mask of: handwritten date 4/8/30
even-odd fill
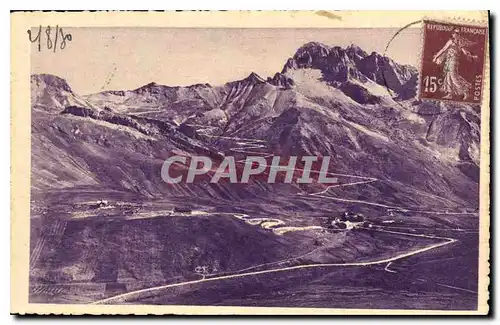
[[[72,41],[72,35],[68,33],[65,34],[62,27],[57,26],[54,28],[48,26],[44,28],[40,25],[35,31],[34,35],[32,34],[32,30],[27,30],[29,41],[33,43],[37,43],[38,51],[41,51],[42,47],[46,45],[46,49],[56,52],[57,48],[62,49],[66,48],[67,42]],[[43,30],[45,35],[41,35]]]

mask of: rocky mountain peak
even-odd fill
[[[279,87],[283,89],[290,89],[295,83],[293,80],[282,73],[276,73],[273,77],[273,78],[268,77],[267,82],[271,84]]]
[[[140,95],[147,95],[160,96],[168,94],[174,94],[179,87],[173,87],[156,83],[157,82],[151,82],[132,91],[133,92]]]
[[[133,90],[135,92],[142,92],[157,88],[166,87],[166,86],[161,85],[155,82],[151,82],[138,88]]]
[[[351,49],[351,57],[346,49],[337,46],[331,47],[321,43],[315,42],[311,42],[300,47],[292,58],[288,60],[283,69],[283,74],[292,69],[316,69],[321,71],[325,80],[334,83],[341,83],[345,82],[350,78],[365,79],[356,68],[356,61],[351,58],[362,56]]]
[[[31,84],[35,83],[35,85],[39,87],[42,86],[45,88],[49,88],[53,90],[57,90],[66,91],[72,93],[72,91],[66,80],[63,79],[54,75],[48,74],[35,74],[31,75]]]
[[[92,107],[92,105],[78,95],[74,93],[68,83],[62,78],[49,74],[35,74],[31,76],[31,102],[33,106],[48,112],[59,113],[61,110],[70,105],[74,105],[84,107]]]
[[[319,42],[308,42],[300,47],[296,52],[296,53],[293,58],[298,58],[303,56],[307,54],[312,56],[314,55],[323,56],[327,56],[331,50],[330,46],[324,44]]]
[[[350,44],[346,49],[346,52],[348,56],[350,59],[355,61],[356,62],[368,56],[367,52],[366,52],[358,46],[354,44]]]
[[[401,91],[403,85],[417,73],[416,69],[407,65],[402,65],[397,63],[388,57],[375,52],[369,54],[357,45],[352,44],[345,48],[338,46],[330,46],[317,42],[309,42],[300,47],[292,58],[288,59],[284,67],[282,72],[285,73],[290,70],[303,69],[317,69],[321,71],[323,75],[323,79],[334,86],[339,87],[354,80],[364,83],[369,80],[397,92]]]
[[[249,76],[242,80],[245,81],[252,83],[250,84],[255,84],[262,83],[266,82],[265,79],[264,79],[254,72],[251,72]]]

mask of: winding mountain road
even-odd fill
[[[316,264],[308,264],[258,271],[232,274],[228,275],[212,277],[172,284],[165,285],[149,288],[133,291],[94,302],[91,304],[117,304],[132,300],[136,300],[157,293],[159,294],[162,290],[172,288],[209,282],[220,281],[257,275],[295,270],[302,269],[324,267],[364,267],[388,263],[396,261],[400,259],[408,257],[450,244],[457,240],[451,238],[432,236],[420,234],[410,234],[402,232],[398,232],[381,230],[373,230],[384,232],[417,237],[422,237],[442,240],[441,242],[391,257],[373,261],[365,262],[332,263]]]
[[[272,273],[284,272],[301,269],[332,267],[366,267],[375,265],[386,264],[384,270],[391,273],[397,272],[388,268],[395,261],[454,243],[457,239],[423,234],[417,234],[380,229],[367,229],[371,231],[380,232],[439,240],[439,242],[425,247],[398,254],[394,256],[366,262],[326,263],[307,264],[241,273],[243,271],[268,265],[281,263],[296,259],[312,253],[312,251],[302,255],[284,260],[253,266],[237,271],[232,274],[219,276],[213,276],[207,275],[200,279],[196,280],[159,286],[133,291],[118,295],[94,302],[91,304],[116,304],[139,299],[156,294],[161,294],[161,291],[171,288],[194,285],[205,283]],[[339,198],[328,195],[330,189],[337,187],[354,186],[371,183],[380,180],[375,178],[344,174],[328,173],[331,176],[341,176],[350,177],[363,180],[350,183],[331,185],[324,190],[319,192],[306,194],[312,196],[344,202],[364,204],[376,206],[391,209],[398,211],[421,213],[444,214],[476,214],[478,213],[462,212],[457,213],[445,211],[433,211],[414,209],[389,205],[370,201]],[[272,156],[270,153],[250,151],[247,149],[259,149],[265,147],[263,140],[225,137],[218,137],[225,139],[235,140],[241,147],[231,148],[231,151],[245,153],[265,155],[265,157]],[[223,213],[246,221],[250,216],[240,213]],[[298,171],[303,171],[300,169],[294,169]],[[442,286],[453,287],[447,285]]]

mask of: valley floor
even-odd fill
[[[225,202],[213,203],[203,199],[193,200],[190,211],[180,212],[175,209],[183,206],[184,198],[152,201],[134,200],[122,193],[107,193],[106,197],[113,198],[107,206],[97,208],[93,206],[104,193],[80,191],[77,197],[81,201],[70,208],[64,202],[72,193],[56,195],[50,208],[41,208],[32,215],[32,230],[30,301],[34,303],[120,303],[259,306],[355,308],[475,309],[477,297],[477,219],[466,215],[395,212],[371,206],[360,208],[368,220],[363,227],[347,230],[332,229],[325,226],[327,218],[351,207],[338,202],[309,197],[289,199],[277,196],[262,204],[262,199],[237,203],[237,208]],[[317,200],[325,201],[323,205],[317,206]]]

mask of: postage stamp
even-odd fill
[[[293,12],[17,12],[12,14],[12,202],[11,313],[27,314],[300,314],[483,315],[488,313],[489,255],[489,65],[487,12]],[[476,26],[456,21],[480,22]]]
[[[424,21],[424,35],[420,75],[420,90],[419,95],[421,99],[446,100],[468,103],[480,103],[484,89],[483,74],[488,31],[487,26],[480,26],[446,23],[434,21]]]

